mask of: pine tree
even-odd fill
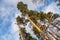
[[[41,30],[40,31],[39,24],[38,24],[37,20],[40,20],[41,21],[44,22],[46,18],[48,20],[48,23],[53,22],[54,20],[51,19],[56,19],[59,16],[55,14],[52,16],[53,13],[52,12],[48,12],[46,15],[45,13],[41,11],[41,12],[38,12],[34,10],[28,10],[28,8],[27,8],[27,4],[24,4],[23,2],[18,2],[17,6],[18,10],[20,10],[21,13],[22,13],[23,16],[25,17],[27,13],[28,16],[27,18],[29,18],[29,19],[27,19],[27,20],[33,21],[31,23],[33,22],[34,25],[36,26],[36,28],[33,26],[33,30],[34,32],[38,38],[41,38],[42,35],[41,35],[43,33],[44,36],[46,36],[45,38],[48,37],[44,34],[43,30],[45,29],[43,27],[45,27],[43,25],[40,25],[41,26]],[[20,30],[24,36],[25,40],[37,40],[38,39],[32,38],[32,36],[29,33],[26,33],[25,29],[20,27]],[[26,24],[23,22],[26,21],[26,19],[25,18],[24,19],[22,17],[19,16],[16,19],[17,20],[17,23],[19,25],[19,24]],[[44,37],[42,37],[42,39],[44,39]],[[37,29],[39,29],[37,30]],[[38,30],[39,30],[39,31]],[[41,33],[40,33],[41,32]]]
[[[59,8],[60,10],[60,0],[56,0],[57,4],[57,5]]]

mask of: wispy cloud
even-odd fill
[[[41,7],[41,11],[43,6],[44,7],[48,4],[44,3],[44,0],[39,0],[35,1],[35,2],[34,4],[34,0],[21,0],[22,2],[28,5],[28,9],[31,10],[35,10],[38,11]]]
[[[19,13],[18,12],[16,5],[17,5],[18,0],[2,0],[0,3],[1,3],[0,8],[0,40],[19,40],[19,34],[17,30],[17,26],[16,28],[14,21],[15,22],[14,19],[15,21],[15,14]],[[13,21],[11,21],[12,19]],[[13,27],[13,25],[14,25],[14,26]]]
[[[46,13],[51,12],[59,14],[60,13],[59,9],[60,10],[57,6],[57,5],[54,1],[53,3],[46,7],[45,7],[43,11]]]
[[[31,10],[35,10],[37,8],[38,4],[34,5],[36,4],[33,4],[32,0],[21,0],[22,2],[28,5],[28,9]]]

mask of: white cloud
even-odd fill
[[[46,13],[51,12],[56,13],[60,14],[58,13],[60,12],[55,2],[53,2],[53,3],[46,7],[45,8],[43,11]]]
[[[15,14],[15,18],[19,15],[21,18],[22,16],[22,14],[19,10],[17,14]]]
[[[4,20],[3,20],[3,23],[1,24],[2,25],[0,29],[0,33],[4,27],[5,28],[5,25],[7,25],[7,23],[11,22],[11,25],[9,29],[6,30],[7,31],[4,35],[0,36],[1,37],[1,40],[5,39],[4,40],[19,40],[18,26],[15,23],[16,22],[15,20],[14,17],[11,17],[11,19],[9,20],[8,16],[9,17],[9,15],[7,16],[5,15],[5,18],[2,17]],[[11,15],[10,15],[11,16]],[[11,21],[12,20],[12,21]]]
[[[12,4],[15,5],[20,1],[18,0],[4,0],[5,3],[8,3],[12,5]]]
[[[44,1],[46,0],[32,0],[32,1],[35,5],[40,6],[44,5]]]
[[[31,10],[35,10],[36,9],[38,5],[36,3],[36,5],[32,3],[32,0],[20,0],[23,2],[28,5],[28,9]]]
[[[16,23],[16,19],[14,19],[13,18],[11,27],[10,32],[14,35],[14,39],[16,40],[19,40],[19,31],[18,27]]]
[[[0,5],[0,18],[2,20],[2,23],[0,24],[1,26],[0,26],[0,40],[19,40],[19,33],[18,33],[18,28],[16,27],[14,19],[15,20],[15,14],[17,14],[19,12],[17,11],[16,4],[17,4],[18,0],[3,0],[4,2],[1,3],[2,5]],[[8,25],[9,24],[10,25],[8,29],[5,30],[2,30],[8,27],[4,25]],[[1,33],[5,32],[4,34]],[[13,21],[10,21],[13,20]],[[8,24],[7,23],[8,23]],[[10,24],[9,24],[10,23]],[[12,23],[12,24],[11,23]],[[11,25],[10,24],[11,24]],[[5,31],[6,31],[6,32]],[[2,35],[1,34],[2,34]]]
[[[8,32],[8,33],[3,36],[0,36],[0,40],[19,40],[19,38],[17,34],[19,33],[10,33],[11,31]]]
[[[28,9],[30,9],[35,10],[37,6],[32,3],[32,0],[20,0],[22,1],[26,4],[28,5]]]
[[[34,38],[38,39],[36,35],[34,34],[32,25],[30,23],[29,21],[25,27],[27,33],[31,33],[29,34]]]
[[[28,9],[31,10],[36,10],[37,8],[37,7],[45,5],[44,4],[44,0],[39,0],[34,3],[32,1],[34,0],[20,0],[23,2],[28,5]]]

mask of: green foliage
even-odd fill
[[[38,23],[37,22],[34,16],[31,16],[30,18],[34,23]]]
[[[22,2],[18,2],[17,7],[18,9],[23,11],[23,9],[27,9],[27,5]]]
[[[30,10],[28,13],[29,16],[36,16],[37,12],[36,11]]]
[[[25,28],[21,28],[21,29],[23,33],[24,38],[25,36],[25,40],[38,40],[34,38],[28,33],[26,33]]]
[[[27,14],[30,18],[37,25],[37,20],[39,19],[40,20],[44,22],[46,18],[50,24],[50,22],[53,22],[53,20],[52,19],[55,19],[60,16],[58,14],[55,14],[52,16],[52,12],[49,12],[46,14],[45,13],[41,11],[41,12],[38,12],[33,10],[28,10],[27,5],[22,2],[18,2],[17,6],[18,10],[20,10],[20,11],[24,17]],[[26,39],[26,40],[37,40],[37,39],[31,37],[29,33],[26,33],[26,32],[24,28],[21,28],[22,31]],[[20,16],[17,17],[16,20],[17,21],[17,24],[20,24],[23,23],[24,20]],[[41,34],[37,31],[37,29],[33,27],[33,30],[37,37],[40,38],[41,37]],[[41,28],[43,30],[44,28]],[[51,16],[52,16],[52,17]]]
[[[56,0],[56,3],[58,1],[57,5],[59,8],[60,10],[60,0]]]
[[[46,20],[45,19],[44,13],[42,12],[41,11],[38,15],[39,19],[42,21]]]
[[[26,40],[38,40],[36,39],[31,37],[29,33],[26,33]]]
[[[34,10],[29,10],[27,9],[27,5],[21,2],[20,1],[17,5],[17,8],[22,12],[22,16],[23,15],[29,14],[27,15],[32,19],[36,18],[35,19],[35,20],[40,19],[42,21],[44,21],[46,18],[48,21],[52,21],[50,20],[49,20],[51,16],[51,12],[50,12],[46,14],[45,13],[41,11],[42,12],[32,11]]]
[[[37,37],[40,38],[41,36],[37,29],[34,27],[33,26],[33,30]]]
[[[30,18],[36,20],[40,18],[37,17],[37,13],[39,12],[31,10],[28,12],[28,14]]]
[[[19,24],[23,23],[23,21],[21,17],[19,15],[16,19],[18,25]]]
[[[24,15],[28,13],[27,5],[22,2],[18,2],[17,7],[22,13]]]
[[[52,19],[52,14],[54,13],[50,12],[47,12],[49,13],[45,14],[45,18],[47,19],[49,23],[54,21]]]
[[[57,14],[55,14],[51,17],[54,19],[55,19],[60,16]]]
[[[51,12],[48,12],[47,15],[48,18],[51,18],[52,14]]]

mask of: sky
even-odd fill
[[[60,13],[60,9],[59,9],[54,1],[55,0],[51,1],[53,0],[46,0],[48,1],[44,0],[46,1],[42,0],[38,0],[38,2],[32,3],[32,0],[0,0],[0,40],[19,40],[19,35],[18,28],[16,24],[16,20],[15,19],[17,15],[21,14],[17,8],[17,3],[20,1],[22,1],[28,5],[28,9],[30,10],[43,11],[46,13],[50,11],[54,13],[58,13],[59,14]]]

